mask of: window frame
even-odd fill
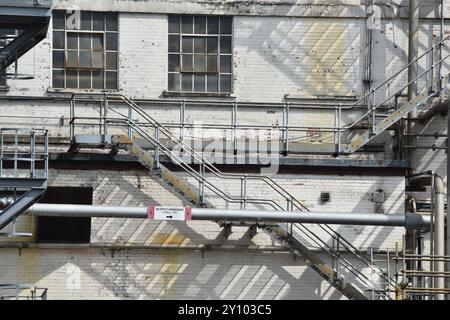
[[[82,29],[82,21],[79,28],[67,29],[67,11],[63,10],[54,10],[52,18],[52,67],[51,88],[54,90],[66,90],[71,91],[76,90],[103,91],[119,91],[119,64],[120,54],[119,31],[120,25],[119,13],[115,12],[87,11],[82,11],[81,14],[89,14],[90,18],[90,30]],[[68,49],[67,41],[69,33],[82,34],[102,34],[102,43],[103,47],[102,52],[102,68],[97,68],[93,67],[89,68],[79,66],[80,60],[79,52],[88,50],[80,50],[80,39],[78,39],[77,49]],[[66,56],[68,52],[77,52],[77,67],[71,67],[66,65],[67,60]],[[64,17],[64,29],[54,27],[53,20],[56,13]],[[67,72],[73,72],[77,73],[76,78],[76,86],[71,87],[67,85]],[[64,48],[55,48],[55,32],[59,32],[63,33],[63,42]],[[115,34],[115,50],[108,49],[107,44],[107,34]],[[54,58],[55,52],[62,52],[62,58],[63,60],[62,67],[58,66],[55,67]],[[89,73],[90,85],[88,88],[81,85],[82,73]],[[54,72],[62,73],[63,86],[55,86]],[[97,30],[95,24],[96,14],[102,16],[103,22],[103,30]],[[108,15],[114,15],[116,24],[115,30],[108,29]],[[115,55],[115,60],[114,62],[116,69],[108,68],[108,54]],[[108,73],[114,73],[115,80],[108,80]],[[100,52],[93,50],[91,38],[91,50],[87,51],[91,53],[91,67],[92,65],[92,52]],[[101,77],[101,88],[95,84]],[[100,78],[96,79],[94,73],[99,73]],[[107,85],[113,83],[113,89]]]
[[[166,80],[167,86],[167,93],[172,94],[225,95],[230,96],[233,92],[234,87],[233,74],[233,45],[234,21],[233,16],[205,15],[180,15],[174,14],[168,16],[168,37],[167,60],[167,76]],[[217,42],[216,54],[208,54],[208,46],[206,41],[205,46],[206,66],[204,72],[196,71],[194,61],[196,55],[194,42],[196,38],[215,38]],[[195,22],[196,17],[204,17],[206,26],[204,33],[196,33],[195,30],[196,27]],[[183,37],[190,37],[194,39],[192,45],[192,53],[185,53],[183,50]],[[183,32],[183,17],[192,17],[192,32]],[[213,55],[217,57],[216,62],[216,72],[212,72],[208,71],[208,55]],[[184,69],[183,55],[188,55],[192,54],[192,71]],[[209,18],[217,19],[217,32],[212,33],[208,33]],[[195,79],[196,74],[198,76],[204,75],[203,91],[195,89],[196,82]],[[208,77],[214,75],[217,77],[216,84],[218,90],[209,90],[208,81]],[[171,70],[170,59],[171,55],[178,55],[178,71]],[[221,72],[221,61],[225,56],[229,57],[229,72]],[[191,76],[191,90],[183,90],[183,75]],[[170,36],[177,36],[179,41],[178,46],[178,51],[171,51]],[[230,32],[221,33],[221,28],[222,24],[221,19],[229,19]],[[223,52],[221,45],[221,39],[229,38],[230,45],[229,52]],[[175,16],[178,20],[178,24],[177,32],[171,32],[170,18]],[[179,90],[173,90],[170,86],[170,76],[178,77],[178,86]],[[223,92],[221,81],[222,76],[229,77],[229,89]],[[201,55],[203,53],[196,53]]]

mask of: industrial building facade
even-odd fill
[[[416,185],[409,175],[427,171],[446,180],[446,116],[439,112],[407,129],[401,112],[409,113],[408,81],[410,10],[409,1],[243,1],[84,1],[53,0],[46,37],[4,70],[0,82],[0,122],[2,145],[27,148],[28,139],[14,130],[30,128],[48,130],[38,144],[48,139],[47,152],[46,192],[39,199],[39,204],[62,204],[133,207],[194,207],[224,210],[258,210],[303,211],[336,214],[366,214],[380,217],[416,215],[429,218],[437,203],[430,186]],[[328,227],[307,223],[298,227],[285,223],[273,228],[268,222],[228,221],[171,221],[140,218],[87,216],[60,217],[30,212],[16,217],[0,232],[0,298],[18,290],[15,284],[39,288],[34,294],[53,299],[344,299],[364,296],[369,299],[429,298],[442,293],[430,277],[412,278],[410,287],[421,287],[422,291],[398,292],[402,247],[411,254],[431,254],[436,231],[399,225],[332,224]],[[448,43],[441,38],[449,32],[450,9],[439,1],[420,1],[415,75],[416,95],[428,92],[418,104],[415,119],[427,111],[438,92],[445,99],[445,85],[439,82],[448,72]],[[0,178],[29,173],[27,168],[2,155]],[[400,117],[386,126],[383,121],[396,111]],[[0,184],[4,198],[13,196],[7,186]],[[330,274],[320,266],[322,260],[331,266]],[[34,1],[24,1],[24,7],[36,8]],[[12,33],[0,23],[5,35]],[[4,8],[15,6],[5,0]],[[360,119],[375,119],[370,124]]]

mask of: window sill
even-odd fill
[[[161,96],[167,98],[171,98],[175,97],[182,98],[184,97],[189,98],[217,98],[229,99],[233,99],[237,98],[230,93],[208,93],[188,92],[179,92],[163,91]]]
[[[48,88],[47,91],[49,93],[59,93],[68,94],[77,93],[81,94],[86,93],[95,93],[99,94],[110,93],[116,93],[120,90],[116,89],[62,89],[52,88]]]

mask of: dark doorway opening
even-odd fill
[[[36,231],[37,237],[36,241],[42,243],[90,243],[91,218],[79,218],[57,217],[45,217],[41,216],[37,218],[37,226]],[[49,187],[46,192],[45,196],[41,199],[40,203],[63,204],[83,204],[92,205],[93,189],[88,187]]]

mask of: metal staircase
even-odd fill
[[[289,210],[309,211],[306,207],[289,192],[270,177],[262,175],[223,173],[200,152],[193,148],[171,130],[154,119],[132,100],[121,94],[105,94],[99,97],[100,105],[99,112],[100,116],[75,116],[75,105],[79,95],[74,94],[71,101],[71,136],[75,148],[85,146],[122,148],[138,158],[141,163],[158,173],[160,177],[174,189],[197,206],[215,207],[208,201],[205,190],[227,203],[244,209],[251,205],[255,207],[279,210]],[[450,37],[446,37],[409,64],[403,67],[365,96],[355,102],[354,107],[365,102],[368,110],[355,121],[341,125],[340,112],[337,126],[330,134],[334,140],[335,154],[351,154],[376,138],[414,109],[426,103],[439,94],[441,90],[449,81],[449,75],[438,76],[436,71],[449,56],[441,57],[434,63],[437,51],[445,45]],[[300,256],[319,274],[347,297],[351,299],[391,299],[396,288],[393,280],[384,268],[377,267],[366,255],[361,253],[348,241],[327,225],[308,225],[298,224],[268,225],[259,226],[274,236],[295,254]],[[91,135],[75,135],[75,127],[78,120],[100,126],[100,134],[96,138]],[[164,166],[159,162],[161,154],[167,156],[188,175],[188,179],[182,178]],[[405,90],[413,82],[417,82],[422,89],[416,97],[401,104],[399,101]],[[404,80],[411,64],[424,64],[428,65],[423,72],[409,82]],[[237,195],[225,189],[224,181],[231,182],[234,180],[241,190]],[[260,193],[252,196],[250,182],[259,183]],[[368,276],[359,270],[367,267],[372,273]],[[87,103],[92,102],[92,95],[88,95]],[[124,130],[128,133],[126,135],[119,133]],[[143,145],[152,147],[150,150]],[[376,283],[372,279],[377,278]]]
[[[245,209],[250,205],[270,209],[292,211],[290,210],[309,211],[306,207],[289,192],[269,176],[249,174],[223,173],[209,161],[204,156],[182,140],[170,130],[155,120],[133,101],[120,94],[101,95],[100,117],[75,116],[75,107],[77,99],[83,100],[82,95],[73,95],[71,107],[71,133],[78,146],[93,144],[97,147],[101,145],[124,149],[138,158],[141,163],[158,174],[162,179],[196,206],[215,207],[207,198],[205,190],[229,204]],[[375,270],[386,282],[391,284],[390,289],[393,293],[394,280],[387,277],[381,269],[376,269],[366,255],[361,253],[348,241],[327,225],[316,225],[312,226],[299,224],[275,225],[260,225],[264,230],[273,235],[295,254],[300,256],[320,275],[350,299],[367,299],[372,295],[368,294],[375,288],[369,276],[360,271],[354,264],[355,258],[359,265]],[[95,141],[90,135],[75,136],[76,120],[87,121],[100,121],[102,136]],[[167,156],[188,175],[190,181],[174,173],[159,162],[161,154]],[[237,194],[225,190],[223,181],[237,182],[241,193]],[[252,182],[257,183],[270,197],[250,194]],[[390,299],[389,290],[378,294],[383,299]],[[114,134],[113,130],[125,130],[127,134]],[[152,150],[145,150],[141,144],[154,146]],[[177,148],[166,147],[167,140]],[[122,108],[124,103],[128,109]],[[345,277],[352,278],[349,282]]]
[[[0,0],[0,73],[12,64],[42,40],[46,37],[48,27],[51,15],[51,10],[52,0]]]
[[[16,218],[41,198],[44,194],[47,188],[48,166],[48,138],[46,130],[36,129],[0,129],[0,197],[2,201],[0,205],[0,230],[4,228],[12,222],[12,232],[5,233],[8,236],[29,236],[32,234],[16,232],[15,225]]]
[[[434,97],[438,96],[449,82],[450,78],[450,74],[440,75],[442,64],[448,59],[449,55],[437,57],[440,50],[448,52],[448,44],[450,36],[447,36],[438,43],[427,50],[410,63],[406,65],[396,72],[386,80],[357,101],[352,106],[356,106],[367,101],[367,111],[357,120],[336,129],[338,133],[335,143],[337,155],[342,154],[351,154],[372,141],[399,121],[404,118],[412,111],[420,106],[430,102]],[[412,99],[402,104],[399,103],[399,98],[406,92],[404,92],[411,83],[415,83],[419,89],[419,93]],[[413,63],[425,69],[415,77],[409,81],[404,81],[407,77],[408,70]]]

